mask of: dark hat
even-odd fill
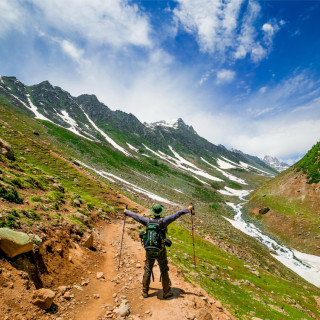
[[[162,215],[165,211],[165,208],[160,204],[154,204],[150,210],[150,213],[156,217],[158,217]]]

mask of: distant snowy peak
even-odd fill
[[[281,172],[289,168],[290,166],[284,162],[280,162],[276,157],[272,157],[272,156],[267,155],[262,159],[260,159],[264,162],[269,166],[278,171],[279,172]]]
[[[174,119],[169,121],[163,120],[156,122],[148,124],[149,123],[144,123],[147,127],[152,128],[160,127],[178,129],[186,129],[194,133],[196,133],[192,126],[186,125],[183,119],[179,118],[178,119]]]
[[[181,119],[174,119],[169,121],[163,120],[156,122],[148,124],[148,126],[153,127],[158,127],[158,126],[162,127],[166,127],[176,129],[178,129],[179,125],[179,120],[180,120],[184,121]]]

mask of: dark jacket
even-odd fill
[[[163,226],[166,227],[171,223],[173,222],[181,216],[189,212],[189,210],[190,209],[186,208],[168,216],[162,218],[163,222]],[[149,222],[149,218],[144,217],[137,214],[131,211],[127,210],[125,211],[125,215],[132,217],[132,218],[145,226],[147,226]]]

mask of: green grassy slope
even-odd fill
[[[251,194],[250,201],[247,206],[250,212],[257,218],[263,222],[267,229],[278,237],[290,246],[308,253],[320,255],[320,236],[319,238],[320,222],[319,218],[320,210],[320,188],[319,184],[320,166],[320,143],[317,143],[299,162],[292,167],[266,183],[257,190]],[[259,210],[264,208],[270,208],[269,212],[265,214],[259,214]]]

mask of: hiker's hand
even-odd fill
[[[124,215],[126,215],[126,213],[127,209],[125,208],[123,212]]]
[[[189,212],[190,211],[194,210],[194,207],[192,203],[191,203],[188,208]]]

